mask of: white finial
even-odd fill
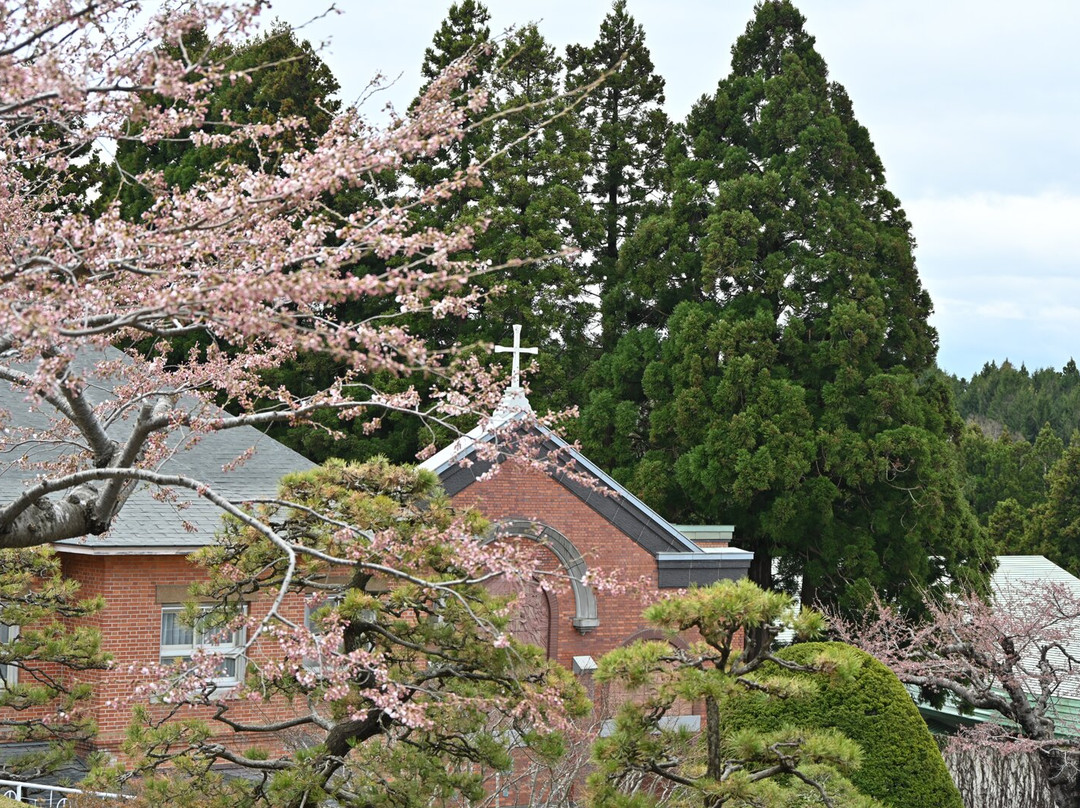
[[[520,389],[520,354],[527,354],[538,355],[538,349],[534,347],[530,348],[522,348],[520,345],[520,337],[522,326],[519,324],[513,324],[514,342],[513,347],[495,346],[494,353],[509,353],[513,354],[511,379],[510,389]]]

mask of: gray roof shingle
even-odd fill
[[[170,444],[180,448],[159,470],[164,473],[188,476],[204,482],[218,493],[234,501],[275,495],[282,475],[315,467],[309,460],[255,428],[246,425],[195,437],[179,430],[170,435]],[[157,487],[139,483],[106,534],[62,541],[57,548],[75,552],[135,552],[186,552],[208,544],[221,524],[221,509],[187,489],[174,489],[171,496],[162,497]],[[9,501],[34,479],[37,473],[20,467],[17,461],[27,455],[42,460],[66,450],[49,445],[16,444],[7,436],[0,436],[0,501]],[[24,392],[0,381],[0,409],[11,413],[8,425],[42,428],[47,424],[47,410],[31,411]],[[181,406],[201,410],[209,416],[226,413],[191,396],[181,400]],[[120,420],[108,427],[113,439],[124,440],[132,422]],[[113,382],[107,381],[87,395],[99,402],[111,397]],[[225,469],[252,447],[255,454],[234,468]],[[79,358],[78,364],[85,370],[94,364],[94,354]],[[121,352],[110,349],[95,356],[111,359],[122,358]]]

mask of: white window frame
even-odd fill
[[[0,681],[0,689],[6,689],[18,683],[18,675],[19,669],[17,665],[11,664],[0,665],[0,676],[2,676],[2,681]],[[19,636],[20,630],[19,625],[9,625],[0,623],[0,644],[6,644],[12,642]]]
[[[185,609],[184,604],[163,604],[161,611],[159,646],[159,657],[162,665],[174,664],[189,660],[196,650],[206,653],[219,655],[224,659],[233,660],[234,674],[215,677],[212,681],[218,688],[234,688],[241,684],[244,677],[245,658],[243,652],[246,639],[246,629],[242,627],[230,630],[220,629],[209,632],[203,631],[198,625],[181,627],[191,635],[191,643],[165,644],[164,640],[166,615],[181,615]],[[227,634],[227,642],[206,642],[220,632]],[[199,608],[203,614],[209,613],[213,606],[207,605]]]
[[[315,623],[314,614],[319,611],[328,607],[338,608],[344,601],[344,593],[336,592],[328,594],[320,600],[314,603],[306,600],[304,610],[304,628],[313,635],[318,636],[323,633],[322,629]],[[315,673],[321,673],[322,665],[318,659],[309,657],[304,657],[303,664],[305,668]],[[343,647],[339,646],[337,652],[343,651]]]

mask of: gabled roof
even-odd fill
[[[221,509],[189,490],[176,490],[173,502],[153,496],[152,486],[140,485],[127,500],[107,534],[63,541],[54,546],[62,552],[97,554],[169,554],[189,552],[211,543],[221,524]],[[244,426],[201,436],[193,445],[178,450],[161,468],[162,472],[183,475],[203,481],[219,493],[233,500],[275,496],[282,475],[315,467],[312,462],[253,427]],[[10,452],[30,452],[35,459],[44,460],[62,451],[50,446],[19,447],[6,445],[0,437],[0,502],[16,497],[36,475],[15,465]],[[18,426],[46,425],[45,414],[29,412],[24,392],[0,381],[0,408],[9,411]],[[111,348],[98,354],[80,357],[79,366],[88,370],[96,361],[121,359],[125,355]],[[208,415],[225,414],[221,409],[190,396],[181,400],[181,405]],[[113,381],[104,381],[87,396],[100,402],[111,396]],[[123,441],[131,423],[120,421],[109,426],[111,436]],[[182,447],[194,436],[178,431],[171,436],[175,444]],[[249,448],[254,448],[253,456],[233,469],[229,466]]]
[[[549,475],[657,559],[659,568],[659,586],[666,588],[711,583],[721,577],[741,577],[747,571],[753,553],[732,547],[703,549],[691,540],[581,453],[552,431],[534,420],[531,407],[521,387],[511,387],[507,390],[502,403],[488,424],[478,427],[429,458],[421,466],[438,474],[447,493],[452,496],[475,482],[491,469],[492,463],[483,459],[462,465],[461,461],[470,459],[480,445],[512,432],[516,422],[539,439],[542,452],[572,459],[576,476],[586,478],[591,484],[584,484],[572,475],[555,468]]]

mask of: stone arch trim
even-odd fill
[[[494,523],[490,531],[482,540],[482,544],[486,544],[500,537],[521,537],[539,542],[550,549],[568,573],[575,602],[575,613],[572,623],[579,632],[584,633],[594,630],[599,626],[596,596],[592,588],[582,580],[587,570],[586,562],[574,544],[560,532],[549,526],[535,520],[517,519],[503,519]]]
[[[690,647],[688,642],[680,635],[673,635],[669,632],[665,632],[661,630],[652,628],[646,628],[636,632],[622,641],[621,646],[628,646],[638,641],[644,641],[653,640],[666,642],[675,648],[681,650],[686,650]]]

